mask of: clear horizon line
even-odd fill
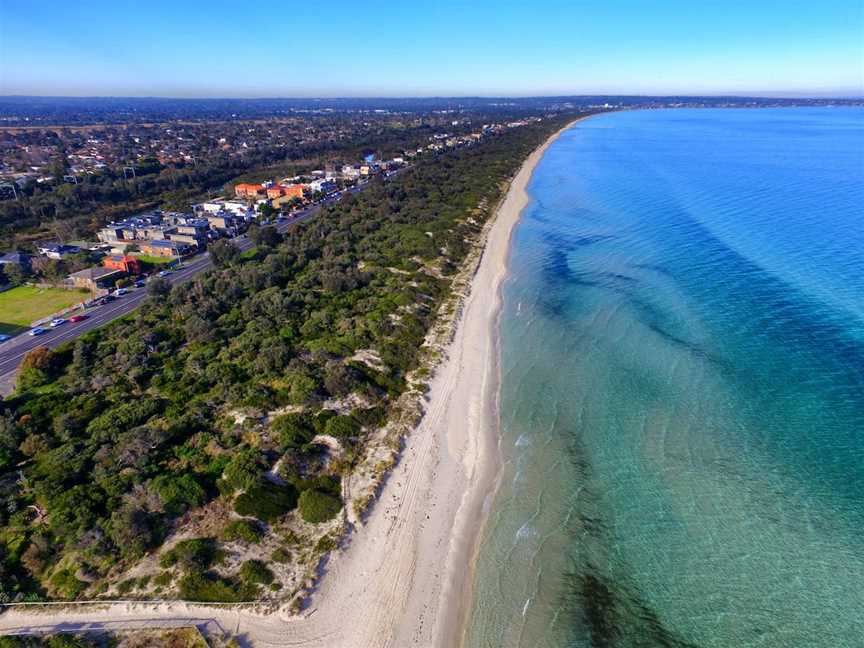
[[[0,98],[85,99],[161,99],[184,100],[243,100],[254,101],[277,100],[312,101],[331,100],[432,99],[542,99],[595,98],[706,98],[755,99],[823,99],[854,100],[864,99],[864,94],[847,94],[841,93],[809,94],[791,91],[762,91],[754,93],[721,92],[689,94],[685,93],[633,93],[527,94],[452,94],[407,95],[390,94],[346,95],[281,95],[263,96],[247,95],[228,96],[224,95],[192,96],[161,94],[132,95],[126,94],[38,94],[0,93]]]

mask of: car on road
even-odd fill
[[[11,337],[11,336],[4,334],[0,334],[0,343],[7,341],[12,338]]]
[[[159,278],[160,277],[165,277],[173,273],[172,272],[171,270],[163,270],[158,273]]]
[[[80,314],[82,315],[75,315],[70,317],[68,321],[72,323],[76,323],[87,319],[89,315]]]
[[[144,287],[146,284],[145,280],[141,279],[138,279],[134,284],[135,287],[138,288]]]
[[[113,294],[115,297],[119,297],[124,295],[128,293],[128,289],[126,288],[119,288],[115,290]]]
[[[32,329],[31,329],[29,333],[30,336],[37,336],[42,334],[45,333],[45,329],[44,329],[40,327],[36,327]]]
[[[62,325],[66,323],[66,320],[63,318],[56,318],[51,320],[50,325],[51,328],[55,328]]]

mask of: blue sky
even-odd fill
[[[392,2],[331,0],[327,2],[156,0],[142,2],[118,0],[0,0],[0,94],[155,96],[351,96],[623,94],[723,94],[864,95],[864,1],[860,0],[698,0],[486,1]]]

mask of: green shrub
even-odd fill
[[[268,523],[273,522],[296,507],[298,499],[296,489],[290,484],[284,486],[267,482],[258,485],[237,497],[235,504],[235,511],[240,515],[258,518]]]
[[[219,555],[215,541],[211,538],[197,538],[178,542],[170,551],[164,553],[160,559],[160,567],[167,568],[177,564],[186,569],[196,568],[205,569],[214,563]]]
[[[313,489],[303,491],[300,496],[299,501],[299,511],[304,521],[311,523],[321,523],[332,519],[338,514],[342,507],[341,500],[333,495]]]
[[[44,643],[45,648],[96,648],[99,644],[84,637],[65,634],[57,634],[46,639]]]
[[[264,533],[259,524],[248,520],[235,520],[228,524],[223,531],[222,536],[223,540],[228,541],[243,541],[249,543],[258,543]]]
[[[333,495],[338,498],[341,494],[341,478],[337,475],[319,475],[314,477],[306,479],[295,479],[291,482],[300,492],[312,489]]]
[[[311,420],[308,415],[296,413],[280,416],[274,419],[271,424],[271,430],[281,447],[285,449],[300,449],[307,445],[315,435],[315,430]]]
[[[182,577],[178,584],[180,597],[184,600],[210,602],[237,602],[254,598],[257,593],[257,586],[238,584],[232,581],[221,578],[215,574],[211,573],[190,572]]]
[[[55,573],[51,579],[51,583],[61,597],[65,598],[74,599],[87,588],[87,583],[78,580],[75,576],[75,570],[71,568],[65,568]]]
[[[361,425],[375,428],[383,425],[387,419],[387,413],[385,407],[375,407],[366,409],[357,409],[353,410],[351,416]]]
[[[270,557],[271,561],[282,564],[290,562],[292,557],[291,552],[286,549],[279,547],[272,552]]]
[[[337,546],[336,539],[329,535],[325,535],[319,539],[315,546],[315,553],[325,553],[334,550]]]
[[[342,439],[357,436],[361,430],[361,426],[353,417],[344,415],[338,415],[331,418],[326,422],[325,429],[325,433],[334,437]]]
[[[272,572],[263,562],[256,560],[249,560],[242,563],[239,573],[241,578],[245,583],[265,585],[273,582],[274,576]]]
[[[173,574],[169,571],[163,571],[155,577],[153,583],[158,587],[164,587],[170,585],[173,579]]]
[[[132,591],[135,587],[137,583],[136,579],[128,579],[118,584],[117,589],[118,593],[122,596],[127,594]]]
[[[205,491],[191,475],[187,473],[179,476],[174,474],[160,475],[151,482],[153,487],[164,503],[165,512],[171,516],[178,516],[191,507],[199,506],[204,503],[206,496]]]
[[[235,453],[225,468],[223,475],[223,481],[228,487],[230,491],[241,490],[247,490],[254,487],[258,481],[263,471],[260,461],[260,453],[256,450],[251,448],[247,448],[243,450]]]

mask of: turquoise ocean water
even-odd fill
[[[504,473],[479,555],[467,646],[572,646],[825,647],[864,646],[864,108],[789,109],[640,111],[600,115],[569,130],[547,151],[528,187],[533,198],[514,234],[501,323],[502,365],[501,417]]]

